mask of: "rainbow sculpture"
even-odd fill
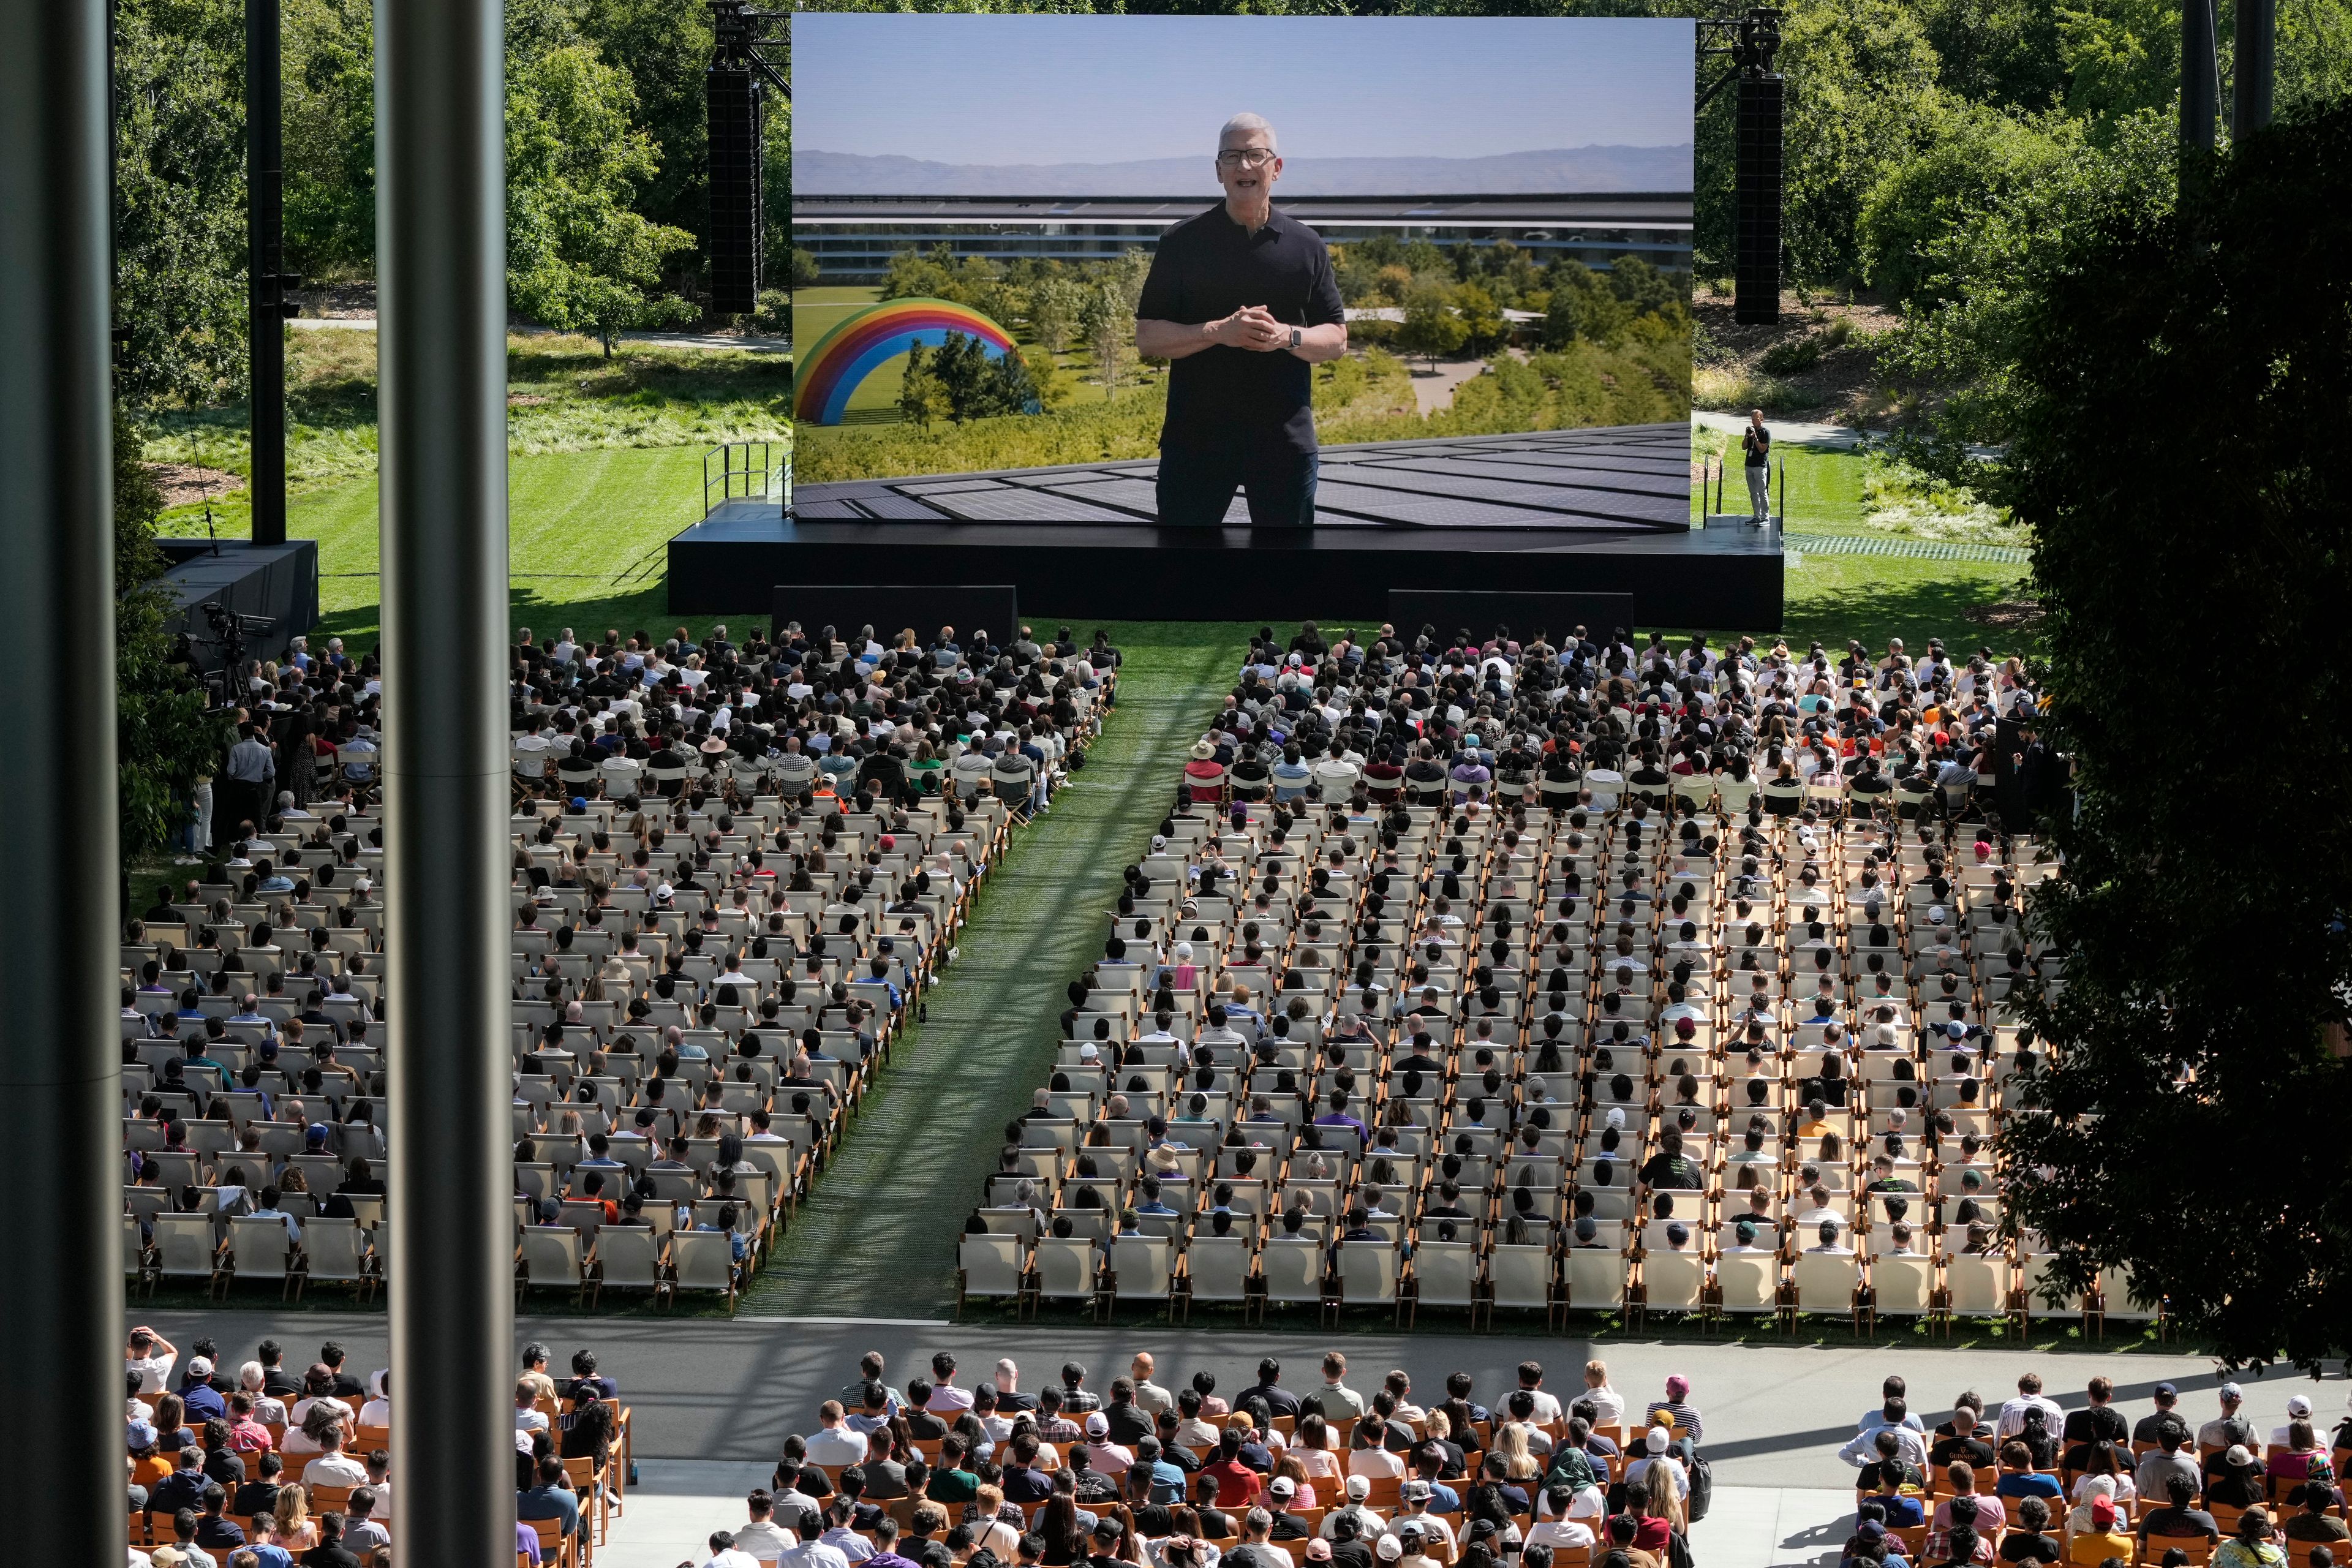
[[[840,424],[853,393],[877,368],[917,344],[939,347],[950,331],[979,339],[988,358],[1016,352],[1011,336],[992,319],[966,306],[937,299],[908,298],[886,301],[847,316],[826,332],[796,365],[794,416],[797,420],[823,426]]]

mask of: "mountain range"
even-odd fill
[[[1591,145],[1455,158],[1350,156],[1299,160],[1286,164],[1276,191],[1278,195],[1553,195],[1618,192],[1686,192],[1693,188],[1693,147],[1685,143],[1667,146]],[[803,195],[1066,196],[1214,196],[1216,190],[1210,155],[1095,163],[976,164],[795,148],[792,159],[793,189]]]

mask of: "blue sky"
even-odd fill
[[[793,140],[808,149],[971,163],[1095,163],[1206,154],[1227,117],[1246,109],[1274,122],[1286,160],[1349,155],[1459,157],[1595,144],[1666,146],[1692,140],[1693,25],[1687,20],[1482,18],[1182,17],[802,12],[793,15]]]

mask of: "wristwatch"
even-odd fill
[[[1289,342],[1288,345],[1289,349],[1295,352],[1301,346],[1302,339],[1302,330],[1297,326],[1293,326],[1290,331]]]

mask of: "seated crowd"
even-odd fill
[[[2003,1238],[1991,1137],[2037,1047],[2014,1024],[2013,992],[2062,980],[2059,956],[2030,932],[2022,891],[2050,870],[2032,839],[2005,831],[1981,753],[1995,712],[2032,707],[2014,668],[1889,655],[1652,647],[1506,643],[1325,645],[1310,626],[1286,652],[1263,641],[1217,725],[1199,742],[1147,858],[1131,868],[1099,960],[1073,982],[1052,1077],[1007,1138],[961,1247],[966,1295],[1483,1308],[1937,1313],[2043,1310],[2039,1238]],[[2131,1311],[2117,1280],[2071,1309]],[[1780,789],[1800,755],[1846,758]]]
[[[814,1412],[816,1426],[787,1437],[770,1485],[749,1494],[744,1522],[711,1535],[707,1568],[1289,1568],[1312,1563],[1362,1568],[1458,1563],[1469,1568],[1653,1568],[1691,1562],[1687,1529],[1711,1485],[1697,1448],[1705,1425],[1685,1378],[1668,1378],[1661,1397],[1635,1405],[1611,1387],[1606,1364],[1590,1362],[1574,1390],[1548,1390],[1540,1363],[1521,1363],[1513,1387],[1483,1393],[1466,1373],[1423,1394],[1401,1370],[1355,1387],[1345,1355],[1324,1354],[1319,1376],[1286,1387],[1279,1360],[1262,1361],[1255,1384],[1224,1397],[1207,1372],[1171,1393],[1148,1352],[1098,1391],[1077,1362],[1032,1394],[1009,1357],[967,1385],[952,1355],[934,1355],[927,1373],[893,1387],[878,1352],[865,1356],[856,1378]]]
[[[514,1118],[519,1280],[566,1289],[735,1289],[758,1261],[936,972],[1012,825],[1041,806],[1097,732],[1114,694],[1118,655],[1107,642],[972,639],[807,636],[794,624],[771,640],[620,638],[519,640],[513,666]],[[383,1274],[383,854],[374,778],[383,750],[368,729],[364,780],[345,766],[322,791],[310,753],[338,721],[324,691],[374,717],[374,670],[295,649],[302,663],[259,666],[232,763],[274,788],[280,757],[302,778],[265,818],[238,817],[223,856],[179,889],[165,885],[124,933],[125,1268],[134,1279],[373,1285]],[[602,1226],[631,1232],[599,1249]]]
[[[152,1327],[139,1326],[127,1338],[125,1367],[131,1568],[390,1568],[399,1556],[392,1533],[394,1384],[386,1368],[361,1378],[348,1365],[343,1347],[330,1340],[305,1369],[289,1368],[279,1342],[263,1338],[251,1359],[232,1369],[210,1339],[194,1342],[185,1354]],[[623,1508],[629,1465],[630,1412],[593,1350],[575,1351],[561,1381],[550,1373],[547,1346],[527,1346],[514,1394],[518,1568],[583,1568]]]
[[[2344,1495],[2339,1479],[2352,1456],[2352,1417],[2323,1442],[2307,1396],[2290,1398],[2287,1425],[2263,1433],[2242,1414],[2242,1391],[2233,1383],[2221,1385],[2214,1417],[2198,1425],[2169,1382],[2155,1385],[2149,1410],[2136,1419],[2117,1404],[2110,1378],[2093,1377],[2084,1407],[2068,1412],[2046,1395],[2039,1374],[2021,1376],[2015,1395],[1991,1410],[1973,1390],[1959,1394],[1948,1418],[1930,1428],[1907,1403],[1905,1379],[1887,1378],[1882,1408],[1865,1413],[1840,1457],[1858,1468],[1855,1527],[1843,1550],[1841,1568],[1971,1568],[1977,1564],[2079,1564],[2085,1568],[2120,1568],[2135,1563],[2168,1568],[2331,1568],[2347,1560]]]

